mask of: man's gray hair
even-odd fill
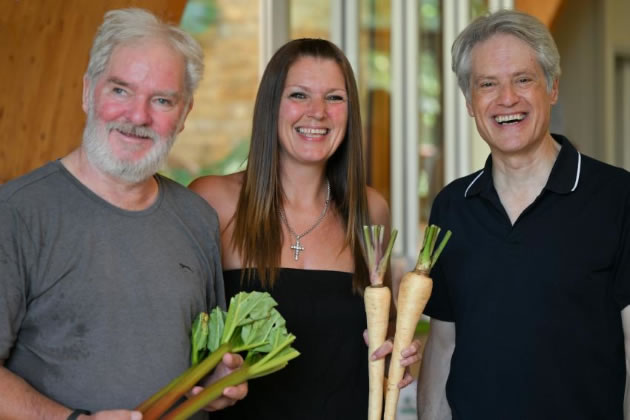
[[[185,93],[190,100],[203,75],[203,52],[199,44],[188,33],[173,25],[165,23],[149,12],[138,8],[128,8],[109,11],[105,15],[104,20],[97,32],[90,53],[90,57],[86,74],[92,85],[105,70],[114,49],[119,45],[129,43],[147,38],[156,38],[169,43],[174,50],[182,54],[186,64],[185,79]]]
[[[561,73],[560,58],[555,42],[546,26],[536,18],[525,13],[513,10],[502,10],[476,19],[460,33],[454,42],[451,49],[452,61],[452,69],[458,78],[458,84],[469,103],[471,99],[470,85],[471,71],[471,55],[473,47],[478,43],[482,42],[497,34],[507,34],[518,38],[526,43],[533,49],[546,78],[548,91],[551,91],[554,81],[559,79]]]

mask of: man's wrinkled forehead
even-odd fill
[[[143,38],[116,45],[113,49],[104,70],[98,77],[99,81],[114,82],[124,86],[131,87],[140,80],[150,76],[154,77],[159,76],[165,79],[178,79],[178,87],[170,86],[170,90],[165,88],[164,93],[170,96],[183,94],[185,88],[186,66],[184,57],[167,42],[161,39],[151,38],[147,39]]]

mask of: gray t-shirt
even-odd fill
[[[201,198],[187,189],[158,175],[159,195],[154,205],[144,211],[126,211],[111,205],[93,193],[69,173],[60,162],[52,162],[0,187],[0,360],[7,360],[4,365],[46,396],[67,406],[92,410],[132,408],[184,371],[189,365],[189,334],[192,321],[200,311],[207,311],[217,305],[226,307],[220,259],[217,213]]]

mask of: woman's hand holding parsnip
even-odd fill
[[[421,359],[421,352],[422,345],[419,339],[414,339],[409,346],[402,350],[401,355],[400,365],[405,369],[403,377],[398,383],[398,388],[404,388],[413,382],[414,378],[409,369],[411,365],[418,363]],[[370,360],[383,359],[392,353],[394,346],[394,337],[390,337],[385,340],[381,346],[377,348],[374,352],[370,354]],[[364,331],[364,337],[366,344],[369,345],[368,329]]]

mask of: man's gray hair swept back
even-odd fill
[[[464,94],[467,101],[471,100],[470,84],[471,70],[471,55],[473,47],[478,43],[482,42],[497,34],[503,34],[515,36],[526,43],[533,49],[546,78],[548,91],[551,91],[554,81],[558,79],[561,73],[560,58],[555,42],[546,26],[533,16],[514,10],[502,10],[492,14],[478,18],[474,21],[460,33],[454,42],[451,50],[452,60],[452,69],[456,74],[459,86]]]
[[[155,38],[166,41],[176,51],[183,55],[186,65],[185,93],[191,98],[203,75],[203,52],[200,46],[189,34],[175,26],[163,22],[146,10],[135,8],[129,8],[109,11],[105,15],[103,23],[99,27],[92,46],[86,75],[89,80],[93,82],[104,72],[112,53],[116,46],[133,42],[146,38]]]

